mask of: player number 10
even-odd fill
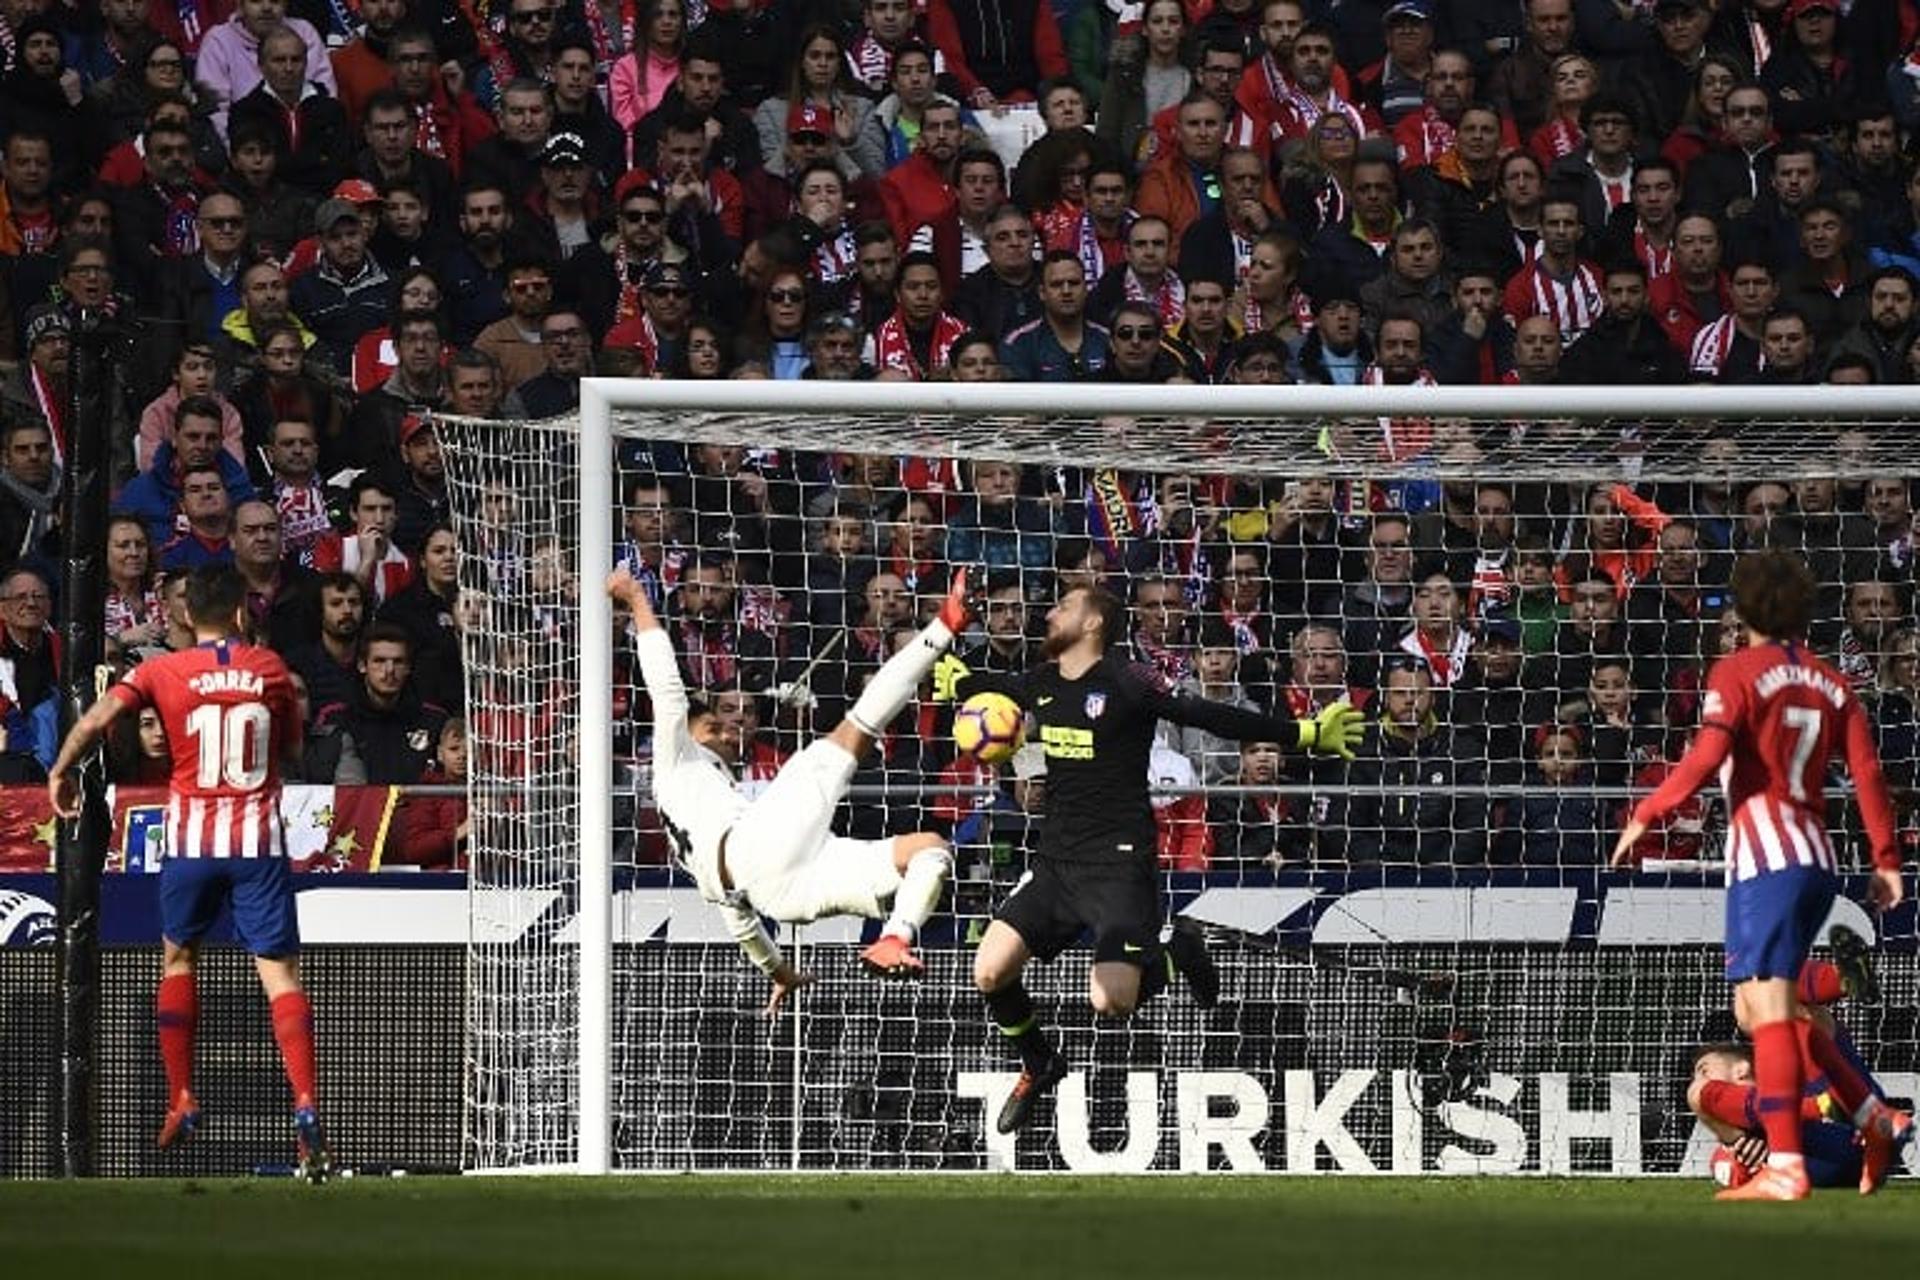
[[[187,716],[187,730],[197,743],[197,784],[205,790],[223,785],[236,790],[254,790],[266,780],[270,745],[271,713],[265,705],[251,702],[228,706],[208,704],[196,708]]]

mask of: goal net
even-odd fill
[[[1915,773],[1914,541],[1904,389],[1131,388],[588,380],[580,416],[547,422],[442,420],[462,565],[473,783],[464,1162],[472,1169],[926,1169],[1669,1172],[1702,1170],[1712,1144],[1683,1103],[1692,1049],[1733,1034],[1719,952],[1723,813],[1704,794],[1641,843],[1634,873],[1603,870],[1626,804],[1662,779],[1697,725],[1705,667],[1740,636],[1724,587],[1739,550],[1782,545],[1803,554],[1822,585],[1814,642],[1869,700],[1890,779],[1907,792]],[[1192,691],[1297,716],[1337,696],[1361,703],[1371,724],[1356,762],[1308,760],[1165,726],[1152,763],[1167,909],[1209,925],[1225,988],[1211,1011],[1175,988],[1120,1023],[1091,1015],[1084,949],[1028,969],[1028,985],[1075,1071],[1017,1139],[991,1130],[1017,1069],[971,984],[972,948],[1032,850],[1045,797],[1043,756],[991,771],[953,757],[944,708],[916,700],[857,774],[835,829],[858,836],[937,830],[955,842],[955,880],[922,940],[927,976],[902,985],[863,976],[856,955],[878,923],[837,918],[779,931],[790,958],[819,979],[774,1020],[761,1014],[768,990],[672,859],[650,802],[648,703],[600,580],[618,562],[635,571],[668,624],[687,682],[715,702],[742,787],[762,788],[787,756],[835,723],[868,674],[944,592],[952,564],[986,567],[986,611],[955,649],[972,665],[1015,670],[1034,660],[1046,610],[1065,586],[1103,580],[1130,602],[1129,656]],[[1913,913],[1876,920],[1844,901],[1834,915],[1877,944],[1884,999],[1837,1009],[1892,1094],[1915,1092]],[[1864,866],[1856,813],[1840,784],[1829,821],[1850,870]]]

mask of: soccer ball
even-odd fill
[[[955,712],[952,734],[955,745],[960,752],[985,764],[997,764],[1010,759],[1023,743],[1025,734],[1025,713],[1013,699],[1001,694],[988,692],[976,694],[965,701]]]

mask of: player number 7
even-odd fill
[[[1805,802],[1807,798],[1805,779],[1806,768],[1822,733],[1823,713],[1815,708],[1789,707],[1782,710],[1782,719],[1786,726],[1794,731],[1795,737],[1788,769],[1788,782],[1790,794],[1795,801]]]

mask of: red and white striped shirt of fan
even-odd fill
[[[297,747],[303,732],[289,671],[278,655],[266,648],[233,641],[206,644],[144,661],[106,691],[133,712],[150,705],[159,712],[173,759],[166,813],[166,856],[173,858],[249,858],[286,856],[280,806],[281,790],[280,759]]]
[[[1659,789],[1635,808],[1634,819],[1651,824],[1681,803],[1717,771],[1728,802],[1727,876],[1730,883],[1805,865],[1837,870],[1834,846],[1825,828],[1825,781],[1832,757],[1844,753],[1876,867],[1898,868],[1892,808],[1866,711],[1842,674],[1800,644],[1774,643],[1742,649],[1717,661],[1710,674],[1702,711],[1702,728],[1685,756]]]

